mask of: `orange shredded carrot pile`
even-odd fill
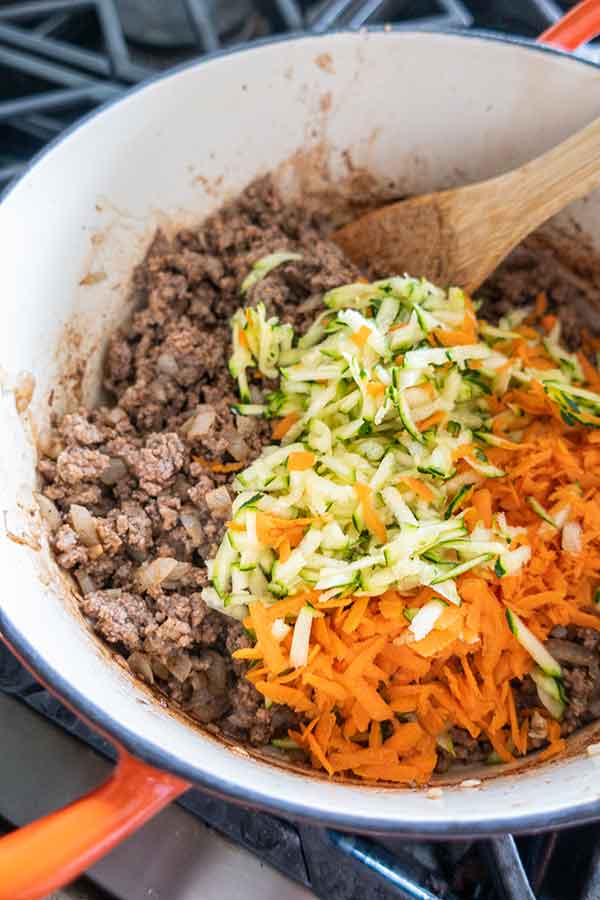
[[[463,498],[465,520],[472,529],[479,522],[489,529],[496,514],[503,512],[510,524],[527,530],[511,544],[528,543],[532,558],[517,574],[500,577],[489,569],[465,573],[456,580],[462,606],[447,605],[427,635],[417,641],[408,627],[413,614],[437,595],[428,586],[406,595],[390,589],[380,596],[345,596],[321,601],[318,591],[305,591],[267,606],[255,601],[244,624],[257,636],[255,646],[234,651],[234,658],[252,663],[247,676],[268,702],[288,705],[303,723],[288,736],[304,750],[314,767],[332,775],[351,772],[360,778],[406,784],[426,784],[437,765],[440,745],[447,749],[452,728],[460,728],[473,739],[486,742],[496,758],[509,763],[530,750],[529,728],[533,710],[516,704],[514,685],[531,670],[534,662],[509,629],[505,613],[509,606],[541,641],[546,639],[554,627],[571,625],[600,630],[600,617],[594,611],[594,595],[600,580],[600,432],[567,424],[538,381],[488,399],[493,432],[501,446],[485,447],[489,462],[508,474],[486,479]],[[316,519],[285,519],[256,511],[256,527],[260,541],[286,559]],[[311,628],[307,664],[294,668],[289,661],[294,628],[278,641],[272,631],[276,618],[293,622],[307,603],[317,610]],[[560,530],[542,522],[532,506],[532,498],[552,517],[568,508],[567,519],[580,527],[582,549],[575,553],[562,547]],[[368,484],[354,483],[366,527],[383,544],[387,531]],[[463,323],[456,332],[440,331],[435,338],[453,345],[476,341],[476,320],[470,303]],[[541,758],[553,757],[565,749],[561,726],[543,707],[534,711],[546,719],[548,739]],[[398,485],[427,501],[434,499],[434,491],[420,478],[402,475]],[[547,297],[539,294],[532,319],[549,332],[557,318],[547,313]],[[512,344],[514,354],[528,359],[533,352],[525,339],[538,334],[528,323],[517,329],[523,337]],[[288,469],[301,471],[314,465],[314,454],[302,451],[289,454]],[[462,445],[453,457],[459,474],[468,471],[475,445]],[[581,354],[580,360],[589,388],[599,390],[600,375]],[[295,420],[288,416],[278,422],[273,436],[282,437]],[[352,337],[358,347],[365,344],[371,331],[365,325]],[[422,431],[441,420],[438,412],[418,425]],[[510,429],[520,431],[516,441]]]
[[[345,597],[323,605],[323,617],[315,619],[311,633],[309,663],[293,670],[288,662],[293,630],[279,643],[270,631],[275,618],[293,619],[308,601],[319,609],[318,592],[306,592],[268,606],[252,603],[248,625],[257,636],[256,646],[234,652],[235,658],[255,661],[258,668],[248,671],[258,691],[272,703],[284,703],[314,725],[289,734],[306,752],[315,767],[332,775],[348,771],[362,778],[399,783],[426,783],[434,770],[439,752],[437,741],[454,726],[464,730],[474,739],[486,739],[499,759],[510,762],[528,752],[530,710],[516,710],[512,681],[523,677],[532,667],[531,658],[511,633],[505,619],[506,605],[515,611],[541,640],[557,625],[571,625],[600,629],[600,618],[593,614],[593,591],[600,578],[600,435],[569,426],[545,412],[531,419],[519,448],[487,448],[491,463],[512,471],[507,477],[490,479],[467,501],[486,525],[493,512],[504,511],[512,524],[527,527],[527,542],[532,546],[532,560],[519,575],[500,578],[486,571],[483,578],[467,573],[457,580],[463,606],[448,606],[430,633],[422,640],[406,643],[409,622],[403,611],[424,605],[435,595],[430,587],[409,598],[391,590],[379,597]],[[559,532],[544,531],[526,498],[533,496],[552,514],[568,503],[571,520],[581,524],[583,545],[580,555],[562,550]],[[297,543],[312,520],[284,520],[257,511],[257,531],[269,546]],[[553,757],[565,749],[560,727],[543,708],[536,710],[547,719],[549,741],[541,758]],[[368,486],[356,484],[367,526],[374,531],[380,527]],[[408,488],[415,489],[420,480],[404,479]]]

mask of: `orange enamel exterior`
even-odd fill
[[[0,840],[0,900],[40,900],[56,889],[72,880],[189,787],[184,781],[154,768],[121,751],[118,764],[108,780],[90,793],[64,808],[9,834]]]
[[[540,36],[539,41],[564,50],[573,51],[600,33],[600,0],[582,0],[554,25],[549,28]]]

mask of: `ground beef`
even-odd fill
[[[176,433],[162,433],[160,434],[151,434],[147,439],[144,447],[138,452],[137,457],[133,462],[132,469],[139,482],[140,488],[151,496],[157,496],[165,486],[169,485],[183,466],[185,457],[183,444]]]
[[[86,449],[78,446],[73,446],[61,451],[56,462],[56,470],[57,478],[63,482],[70,485],[85,481],[96,481],[107,467],[109,460],[105,455],[97,450]]]
[[[81,601],[81,608],[90,619],[100,634],[110,643],[120,645],[129,651],[139,649],[152,619],[151,612],[146,601],[141,596],[117,589],[95,591],[84,595]]]
[[[44,440],[38,467],[46,496],[55,501],[63,522],[50,537],[59,564],[74,573],[81,587],[80,607],[97,633],[130,662],[132,670],[200,723],[212,722],[237,740],[263,745],[298,723],[286,706],[265,707],[261,696],[244,677],[248,664],[231,659],[231,652],[252,643],[240,623],[206,607],[199,592],[207,580],[204,560],[215,553],[223,528],[223,514],[211,512],[212,492],[232,477],[209,469],[212,462],[248,462],[257,456],[270,434],[268,421],[235,416],[230,409],[237,398],[226,364],[229,353],[229,318],[239,304],[239,286],[254,262],[267,253],[291,249],[303,258],[281,265],[249,292],[248,302],[265,301],[268,311],[302,329],[312,318],[318,294],[361,275],[324,236],[321,223],[300,206],[285,206],[268,178],[256,181],[237,199],[215,213],[197,228],[181,230],[171,241],[159,231],[132,280],[133,317],[114,334],[106,351],[104,384],[112,399],[110,406],[76,410],[54,422],[55,431]],[[483,288],[484,314],[494,321],[511,307],[529,303],[541,289],[547,293],[550,310],[559,313],[571,344],[578,343],[577,314],[589,304],[578,280],[567,276],[550,251],[529,242],[517,249]],[[600,713],[598,666],[565,664],[565,682],[571,702],[562,728],[567,733]],[[455,727],[453,755],[440,751],[440,771],[451,763],[487,760],[491,745]],[[161,556],[185,563],[177,580],[142,591],[138,571]],[[72,527],[68,511],[74,502],[86,507],[94,518],[99,544],[89,548]],[[599,633],[585,629],[558,629],[552,639],[571,641],[600,659]],[[534,684],[527,678],[514,688],[519,708],[539,705]],[[207,432],[192,438],[188,432],[195,415],[208,407],[215,412]]]
[[[587,628],[556,626],[552,631],[547,644],[548,649],[560,664],[563,670],[563,681],[568,701],[561,723],[562,736],[567,736],[580,727],[600,717],[600,632]],[[522,682],[514,681],[513,686],[517,707],[529,709],[541,706],[535,685],[527,676]],[[544,740],[530,742],[535,746],[543,746]]]
[[[597,319],[600,308],[598,291],[582,277],[560,262],[553,243],[534,234],[512,252],[477,294],[485,301],[480,314],[484,317],[494,321],[512,309],[531,304],[540,292],[544,292],[548,299],[550,311],[558,315],[561,321],[562,336],[566,344],[572,349],[578,348],[581,342],[582,326],[597,326]]]

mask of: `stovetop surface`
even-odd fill
[[[94,867],[72,896],[86,900],[189,900],[302,900],[311,896],[336,900],[383,900],[394,897],[429,900],[600,900],[600,852],[596,847],[597,827],[591,826],[515,840],[509,835],[489,841],[421,842],[399,839],[381,842],[290,823],[271,815],[241,808],[193,789]],[[269,35],[304,29],[315,31],[388,23],[396,27],[487,29],[530,37],[536,36],[574,4],[552,0],[331,0],[126,0],[31,0],[17,3],[0,1],[0,188],[19,175],[30,158],[83,114],[158,71],[213,50]],[[0,831],[10,829],[66,803],[103,780],[114,756],[113,748],[46,692],[0,644]],[[581,52],[596,58],[593,44]]]

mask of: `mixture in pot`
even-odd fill
[[[80,584],[80,607],[96,631],[126,659],[132,671],[195,719],[237,740],[296,755],[328,773],[413,784],[460,763],[512,761],[540,748],[546,757],[562,753],[566,735],[600,716],[600,393],[600,376],[595,366],[596,342],[574,318],[581,292],[548,258],[522,246],[474,298],[406,276],[358,272],[326,238],[322,224],[304,209],[283,204],[267,178],[193,230],[181,231],[171,243],[159,234],[134,276],[135,313],[108,345],[104,382],[115,404],[66,415],[42,441],[43,509],[58,563]]]

